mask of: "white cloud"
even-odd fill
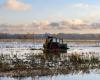
[[[18,10],[26,10],[31,8],[31,5],[29,4],[27,4],[17,0],[6,0],[4,4],[1,6],[7,9]]]
[[[89,9],[98,9],[100,6],[100,5],[93,4],[85,3],[73,3],[75,4],[70,4],[69,8],[70,7],[76,8]]]
[[[91,5],[83,3],[76,3],[78,4],[74,4],[73,7],[80,8],[89,8]]]

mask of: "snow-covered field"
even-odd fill
[[[14,54],[20,57],[27,55],[34,54],[36,55],[40,53],[40,54],[44,52],[41,50],[30,50],[35,48],[38,49],[42,48],[43,50],[43,43],[39,43],[27,42],[0,42],[0,54],[5,54],[10,55],[8,54],[13,55],[14,55]],[[75,43],[77,44],[73,43],[68,43],[68,45],[70,49],[69,48],[68,53],[77,53],[81,54],[82,53],[87,53],[85,54],[91,53],[100,55],[100,47],[99,46],[95,46],[94,42],[93,44],[88,44],[87,43],[85,44],[80,43],[80,44]]]
[[[42,53],[44,52],[40,50],[34,50],[34,51],[30,49],[34,49],[34,48],[38,49],[43,48],[43,43],[39,43],[25,42],[0,42],[0,54],[9,55],[14,56],[12,55],[16,55],[20,58],[21,56],[21,58],[26,56],[27,55],[33,54],[36,55]]]

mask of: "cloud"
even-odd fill
[[[3,8],[15,10],[26,10],[31,8],[31,5],[29,4],[27,4],[17,0],[6,0],[4,4],[2,6]]]
[[[68,30],[80,31],[85,30],[95,30],[100,29],[100,23],[98,22],[92,22],[78,19],[73,19],[75,20],[64,20],[57,22],[52,22],[47,26],[50,27],[52,28],[50,29],[55,29],[55,28],[59,30],[65,30],[63,29]]]
[[[75,4],[70,4],[69,8],[70,7],[74,8],[87,9],[98,9],[100,6],[100,5],[93,4],[85,3],[75,3],[77,4],[73,3]]]
[[[57,22],[53,22],[48,25],[54,27],[59,27],[61,25]]]
[[[71,20],[64,20],[63,22],[67,23],[68,24],[75,25],[84,24],[84,21],[83,21],[79,19],[75,19]]]
[[[91,5],[83,3],[76,3],[78,4],[74,4],[73,7],[78,8],[89,8]]]
[[[17,33],[22,33],[20,34],[25,33],[43,33],[47,32],[50,33],[48,32],[54,33],[58,33],[62,32],[67,33],[100,33],[99,30],[100,32],[100,23],[99,21],[95,22],[90,22],[92,23],[88,22],[87,22],[83,20],[78,19],[70,20],[66,19],[68,20],[63,20],[54,22],[46,21],[34,21],[33,23],[25,25],[26,24],[20,25],[10,25],[6,24],[0,25],[0,32],[3,33],[12,33],[10,34]]]

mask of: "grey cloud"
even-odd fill
[[[61,25],[57,22],[53,22],[49,24],[50,26],[55,27],[59,27]]]
[[[100,23],[94,23],[90,24],[90,27],[94,29],[100,29]]]

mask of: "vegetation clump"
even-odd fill
[[[51,57],[52,57],[51,61],[50,58],[49,59],[49,60],[43,56],[39,55],[40,56],[36,56],[32,55],[28,56],[27,57],[24,61],[24,59],[20,59],[16,56],[18,55],[14,55],[14,57],[9,59],[7,55],[0,55],[0,76],[1,74],[1,73],[6,72],[4,73],[9,72],[9,74],[13,74],[13,76],[17,76],[32,75],[42,75],[51,74],[55,73],[54,74],[62,73],[66,74],[64,73],[72,73],[74,71],[78,71],[82,70],[84,72],[90,72],[87,70],[92,69],[96,67],[96,68],[98,67],[99,69],[100,64],[99,66],[100,62],[98,57],[91,56],[91,58],[83,58],[82,56],[74,54],[71,55],[64,58],[66,59],[62,60],[60,57],[55,59],[56,58],[53,59],[53,57],[54,57],[56,56],[48,56]]]

